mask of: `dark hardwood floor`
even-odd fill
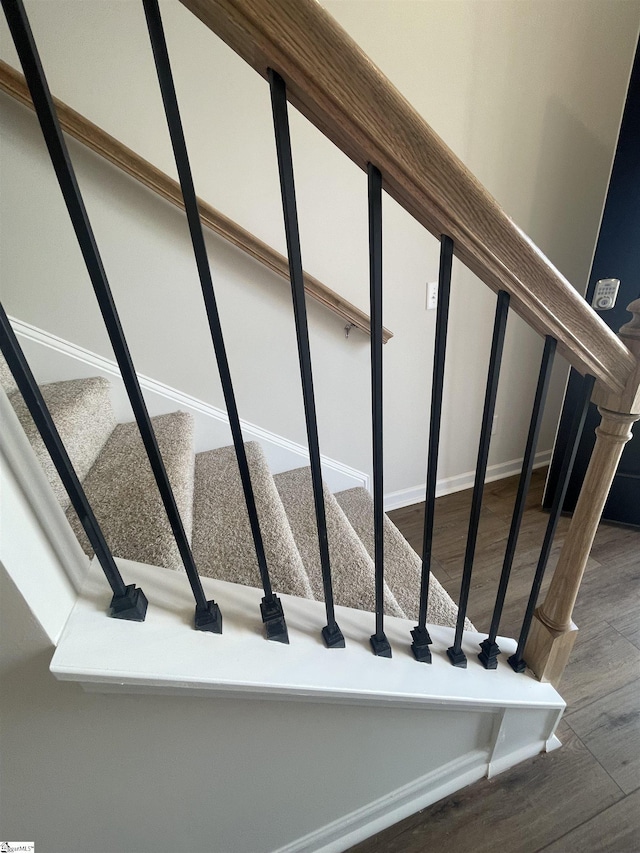
[[[563,748],[523,763],[490,780],[481,781],[421,811],[351,849],[351,853],[419,853],[441,849],[449,853],[538,853],[640,853],[640,583],[640,532],[602,524],[598,532],[573,617],[580,629],[573,654],[559,689],[568,706],[558,731]],[[469,602],[468,614],[479,631],[488,631],[518,480],[510,478],[486,486]],[[548,517],[540,508],[545,470],[534,473],[500,630],[501,635],[517,636]],[[433,571],[454,599],[458,598],[471,495],[468,490],[437,499]],[[390,517],[417,551],[421,550],[423,504],[390,512]],[[562,518],[542,592],[549,581],[569,519]]]

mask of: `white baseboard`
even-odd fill
[[[117,363],[30,324],[11,317],[11,323],[37,379],[41,383],[95,376],[107,377],[112,383],[112,401],[117,420],[128,421],[133,417]],[[178,409],[188,412],[193,416],[195,424],[195,450],[199,452],[231,444],[231,438],[227,413],[219,408],[142,374],[137,374],[151,416],[169,413]],[[244,439],[257,441],[261,444],[273,474],[309,464],[309,456],[305,446],[242,419]],[[330,490],[335,492],[360,486],[370,490],[370,479],[368,474],[323,455],[321,459],[324,478]],[[385,494],[385,512],[424,501],[425,483]],[[438,480],[435,495],[440,496],[473,487],[475,472],[469,471],[455,476]],[[486,482],[491,482],[520,473],[522,458],[488,466]],[[536,453],[534,468],[549,465],[551,449]]]
[[[112,401],[117,421],[125,422],[134,419],[117,363],[30,324],[11,317],[12,326],[23,348],[36,379],[41,383],[98,376],[102,376],[110,380],[112,388]],[[178,409],[192,414],[195,424],[195,450],[201,452],[231,444],[232,440],[226,411],[139,373],[138,378],[151,416],[169,413]],[[273,433],[247,421],[241,420],[245,441],[257,441],[261,444],[273,474],[310,464],[306,446]],[[330,490],[334,492],[359,486],[369,489],[369,475],[328,457],[321,456],[323,476]]]
[[[494,729],[487,746],[478,743],[465,749],[459,757],[432,770],[416,780],[396,789],[303,837],[279,849],[274,853],[340,853],[434,803],[485,777],[490,779],[521,762],[562,745],[553,733],[563,712],[562,707],[536,710],[505,706],[494,719]]]
[[[545,751],[548,753],[556,750],[562,746],[562,743],[555,733],[548,738],[545,747]]]
[[[423,483],[413,487],[385,494],[385,511],[389,511],[424,501],[426,485]],[[437,481],[436,492],[437,497],[470,488],[474,485],[475,471],[470,471],[448,478],[443,478]],[[511,476],[519,474],[521,470],[523,460],[520,458],[497,464],[488,466],[485,482],[491,482]],[[549,464],[551,457],[551,449],[537,452],[535,456],[534,468],[539,468]]]
[[[485,777],[487,769],[487,754],[485,750],[477,749],[424,776],[309,834],[279,849],[274,853],[339,853],[464,787]]]

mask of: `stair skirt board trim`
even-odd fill
[[[409,488],[385,494],[385,512],[422,502],[425,498],[425,483]],[[453,477],[438,479],[436,486],[436,498],[445,495],[472,488],[474,484],[475,471],[469,471]],[[520,474],[523,460],[521,458],[488,466],[487,470],[486,483],[492,482],[512,476]],[[534,468],[546,467],[550,462],[552,450],[550,449],[537,452],[535,456]]]
[[[112,402],[116,420],[120,422],[132,421],[133,416],[116,362],[70,342],[26,322],[10,317],[11,324],[24,350],[31,367],[40,384],[69,379],[87,378],[100,375],[112,381]],[[196,453],[231,444],[231,438],[227,413],[219,408],[144,375],[137,374],[151,416],[171,413],[178,408],[194,416]],[[247,421],[241,421],[245,441],[257,440],[264,450],[272,473],[276,474],[290,469],[309,465],[309,455],[306,447]],[[358,486],[370,489],[370,475],[328,457],[321,456],[323,478],[333,493]]]
[[[273,853],[340,853],[434,803],[483,778],[487,771],[487,751],[482,749],[477,749],[391,792],[297,840],[279,849]]]

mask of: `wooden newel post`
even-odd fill
[[[596,431],[596,442],[580,494],[546,598],[536,610],[523,656],[528,665],[540,679],[557,685],[568,661],[578,630],[572,619],[573,609],[589,554],[622,452],[631,435],[631,428],[634,422],[640,419],[640,363],[622,393],[616,395],[598,384],[592,399],[598,406],[602,419]],[[620,329],[620,337],[640,362],[640,298],[627,307],[634,316],[632,320]]]

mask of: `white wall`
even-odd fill
[[[576,286],[584,289],[608,177],[640,16],[639,0],[541,0],[394,2],[335,0],[324,4]],[[186,228],[178,213],[73,144],[73,159],[139,371],[217,405],[221,404]],[[199,194],[282,252],[284,243],[267,85],[174,1],[161,4]],[[77,248],[31,116],[2,95],[1,274],[3,297],[9,313],[104,355],[111,356]],[[29,0],[27,6],[53,92],[170,174],[175,174],[140,4],[134,2]],[[423,482],[434,314],[425,312],[425,282],[437,277],[437,243],[390,200],[385,200],[385,323],[396,335],[386,347],[386,491],[407,489]],[[242,416],[293,440],[305,441],[288,293],[277,279],[212,236],[208,243]],[[294,112],[292,128],[305,268],[359,306],[367,308],[366,177]],[[460,269],[455,273],[440,478],[453,477],[474,467],[495,297],[472,276]],[[361,470],[370,470],[368,339],[354,332],[346,341],[340,324],[316,306],[309,308],[322,452]],[[510,321],[491,463],[521,457],[541,343],[515,316]],[[557,375],[539,448],[551,447],[563,383],[562,369]],[[2,56],[17,63],[3,22]]]
[[[167,853],[178,850],[193,853],[264,853],[278,849],[423,776],[427,770],[465,755],[474,745],[488,750],[495,720],[491,713],[431,711],[418,710],[291,702],[140,695],[85,694],[78,685],[56,682],[48,670],[52,648],[6,573],[0,565],[0,592],[2,645],[0,707],[3,785],[0,820],[4,837],[35,841],[36,850],[63,853]],[[444,724],[449,737],[441,737]]]

